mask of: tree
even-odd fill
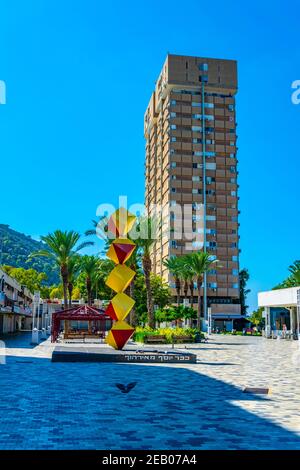
[[[99,268],[99,260],[96,256],[92,255],[85,255],[81,257],[80,266],[81,272],[84,274],[86,282],[87,296],[88,306],[92,305],[92,289],[94,282],[95,284],[96,277],[96,273]]]
[[[300,286],[300,260],[298,260],[288,267],[290,274],[284,281],[274,287],[273,286],[273,290]]]
[[[62,299],[63,295],[63,286],[61,285],[59,286],[54,286],[51,291],[50,294],[49,298],[52,299]]]
[[[246,305],[246,299],[251,290],[246,288],[246,286],[250,276],[248,270],[244,268],[239,273],[239,280],[240,294],[241,312],[242,316],[247,314],[248,305]]]
[[[257,310],[252,312],[252,314],[247,317],[248,320],[257,327],[263,327],[265,321],[262,315],[264,310],[264,307],[261,307]]]
[[[5,265],[6,266],[2,266],[3,271],[4,271],[10,276],[15,279],[18,283],[27,287],[32,294],[36,290],[41,291],[44,285],[44,283],[47,279],[47,275],[45,273],[41,273],[32,268],[28,269],[21,268],[17,268]]]
[[[170,258],[163,261],[163,263],[168,269],[171,274],[175,279],[175,284],[177,295],[177,305],[180,305],[181,285],[181,280],[182,272],[184,268],[184,266],[180,258],[175,256],[171,256]]]
[[[135,278],[135,287],[134,294],[136,317],[136,324],[144,323],[147,319],[145,314],[147,311],[147,295],[144,275],[139,268]],[[159,307],[159,309],[162,309],[168,305],[170,300],[170,293],[169,289],[168,284],[164,281],[157,275],[151,274],[150,280],[151,284],[151,288],[153,303]]]
[[[198,328],[201,329],[201,290],[203,279],[204,273],[207,272],[212,265],[218,262],[218,260],[213,258],[213,256],[208,253],[201,251],[198,252],[189,254],[185,256],[185,264],[190,267],[191,271],[196,279],[197,284],[198,296]]]
[[[291,279],[294,284],[294,287],[296,287],[300,286],[300,260],[296,260],[291,266],[290,264],[289,270],[291,274]]]
[[[193,309],[193,305],[194,283],[194,274],[189,263],[189,258],[184,257],[180,257],[180,261],[182,265],[181,272],[179,272],[179,276],[180,276],[184,283],[184,289],[183,287],[185,299],[186,298],[188,297],[188,291],[190,288],[190,300],[191,306]]]
[[[57,230],[45,236],[40,236],[45,245],[45,249],[36,252],[31,254],[30,257],[40,256],[52,259],[59,268],[63,286],[64,307],[66,310],[68,303],[68,264],[71,257],[72,257],[82,249],[93,244],[93,242],[84,242],[79,245],[77,245],[80,239],[80,234],[72,230],[70,231],[65,231]]]
[[[157,222],[155,218],[147,216],[141,216],[136,225],[136,231],[141,236],[135,241],[138,250],[141,255],[142,261],[142,266],[145,280],[147,299],[147,307],[149,326],[154,329],[155,326],[154,310],[151,286],[151,273],[152,269],[151,252],[152,247],[156,240],[156,236]]]

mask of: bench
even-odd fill
[[[195,341],[192,335],[174,335],[173,338],[173,342],[176,343],[194,343]]]
[[[147,343],[166,343],[166,336],[164,335],[146,335],[144,339],[144,342]]]

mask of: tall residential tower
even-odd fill
[[[171,210],[177,205],[182,208],[186,205],[191,205],[192,232],[195,236],[201,232],[206,251],[220,259],[219,267],[213,269],[207,274],[206,285],[207,304],[211,309],[214,320],[231,324],[240,314],[239,287],[239,260],[237,158],[237,147],[235,97],[237,90],[237,61],[173,55],[168,55],[158,79],[145,114],[144,127],[146,142],[146,205],[151,211],[154,204]],[[152,258],[154,272],[162,276],[174,287],[174,281],[163,264],[163,260],[173,255],[179,256],[199,249],[199,241],[190,241],[183,236],[173,240],[161,226],[161,235],[157,240],[153,249]],[[201,206],[205,214],[201,224],[199,213]],[[171,217],[171,228],[177,215]]]

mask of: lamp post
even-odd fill
[[[206,182],[206,144],[205,121],[205,93],[204,78],[202,77],[201,87],[202,101],[202,137],[203,169],[202,173],[203,177],[203,185],[202,183],[203,191],[203,244],[204,242],[203,249],[204,253],[208,252],[207,251],[206,241],[207,237],[206,217],[207,207]],[[204,328],[206,327],[207,323],[206,323],[208,318],[207,315],[207,273],[205,270],[203,278],[203,306]]]

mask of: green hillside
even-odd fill
[[[45,272],[48,278],[46,283],[49,285],[56,284],[60,282],[57,268],[52,261],[46,258],[39,257],[28,260],[28,256],[32,253],[44,247],[43,243],[37,241],[26,235],[11,229],[8,225],[0,224],[0,265],[8,265],[16,267],[22,267],[26,269],[33,268],[40,272]]]

